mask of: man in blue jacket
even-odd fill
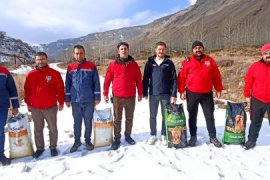
[[[151,131],[150,133],[150,137],[146,142],[151,145],[155,144],[156,140],[157,140],[156,136],[157,132],[156,123],[157,125],[156,119],[159,103],[161,103],[162,115],[162,119],[161,140],[163,145],[166,145],[166,133],[164,111],[165,105],[171,102],[176,104],[177,92],[177,79],[175,67],[173,62],[169,58],[166,54],[166,44],[163,42],[157,42],[155,48],[155,55],[148,58],[148,60],[145,66],[143,78],[143,95],[145,99],[148,99],[148,90],[150,95],[149,99],[150,113],[150,127]]]
[[[5,68],[1,66],[0,67],[0,161],[5,167],[5,165],[9,165],[11,162],[11,160],[5,156],[4,151],[5,136],[4,132],[5,126],[7,119],[8,114],[8,110],[10,106],[10,99],[12,104],[13,109],[12,110],[12,114],[15,115],[18,113],[19,104],[16,86],[14,80],[9,71]]]
[[[84,119],[85,131],[84,135],[86,148],[89,150],[93,150],[94,146],[91,142],[92,125],[92,121],[94,109],[95,105],[99,104],[101,99],[100,94],[100,84],[98,72],[95,64],[91,62],[86,60],[85,55],[85,51],[84,47],[80,45],[76,45],[73,49],[74,57],[75,62],[74,62],[68,66],[66,77],[66,103],[67,107],[72,106],[72,112],[74,120],[74,135],[75,141],[73,145],[70,150],[71,153],[75,152],[80,147],[81,143],[81,133],[82,119]]]

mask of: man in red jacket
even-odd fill
[[[251,113],[251,122],[249,130],[248,140],[243,147],[247,150],[255,147],[256,143],[262,123],[265,112],[267,111],[268,115],[268,119],[270,120],[270,43],[263,45],[261,50],[262,58],[258,61],[251,65],[246,74],[245,79],[244,95],[249,105],[250,103]]]
[[[49,130],[50,144],[51,156],[57,156],[58,152],[56,148],[57,146],[58,133],[57,126],[57,110],[61,111],[63,109],[64,99],[65,101],[64,85],[63,81],[59,72],[53,69],[48,66],[48,61],[47,54],[43,52],[37,52],[35,61],[36,63],[36,68],[28,73],[25,83],[24,87],[25,93],[25,101],[27,105],[29,111],[32,115],[34,123],[34,134],[36,147],[37,149],[33,156],[34,158],[38,158],[44,151],[44,144],[43,129],[45,124],[44,119],[45,119],[48,125]],[[58,101],[59,107],[56,105]]]
[[[217,147],[223,147],[216,137],[216,132],[214,114],[214,105],[212,88],[214,87],[216,91],[216,97],[219,98],[221,97],[221,92],[223,88],[222,84],[221,77],[219,70],[214,60],[210,57],[204,54],[204,48],[203,43],[199,41],[195,41],[192,45],[192,49],[193,53],[188,59],[183,62],[182,66],[178,75],[178,90],[180,94],[180,98],[183,100],[187,99],[187,107],[189,114],[189,126],[191,137],[189,141],[189,146],[195,146],[197,141],[197,123],[198,105],[200,104],[203,110],[204,115],[206,120],[207,128],[210,138],[210,143],[212,143]]]
[[[115,61],[110,64],[107,71],[104,82],[104,91],[103,93],[105,102],[108,102],[109,98],[108,97],[109,88],[112,81],[113,104],[115,117],[114,124],[114,142],[111,147],[111,150],[115,150],[119,148],[121,143],[120,138],[121,140],[121,126],[122,114],[124,108],[125,110],[126,120],[125,135],[125,139],[129,144],[134,145],[135,141],[131,138],[131,134],[133,123],[133,116],[135,108],[136,86],[138,90],[138,101],[140,102],[142,99],[143,88],[142,87],[142,77],[141,72],[138,65],[132,56],[129,55],[129,44],[125,42],[122,42],[117,45],[118,51],[118,55]]]

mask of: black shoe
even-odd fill
[[[196,136],[191,136],[190,140],[189,141],[189,146],[193,147],[196,146],[197,138]]]
[[[246,150],[248,150],[255,147],[256,146],[256,142],[251,141],[247,141],[244,145],[243,148]]]
[[[137,142],[133,141],[135,140],[130,137],[130,136],[126,136],[125,139],[130,145],[133,145]]]
[[[5,166],[12,164],[11,163],[11,159],[6,157],[3,153],[1,156],[0,154],[0,161],[4,167]]]
[[[216,137],[214,138],[210,138],[210,143],[214,144],[214,146],[219,148],[223,146],[222,145]]]
[[[75,142],[71,148],[70,151],[70,153],[76,152],[81,145],[83,143],[79,142]]]
[[[115,141],[114,141],[110,149],[111,150],[116,150],[120,147],[121,141],[117,140]]]
[[[92,151],[94,149],[94,145],[90,142],[91,143],[86,143],[85,145],[87,150]]]
[[[36,159],[42,155],[44,151],[45,150],[36,150],[36,151],[33,155],[32,157]]]
[[[58,154],[58,152],[56,148],[52,148],[54,149],[51,149],[51,156],[57,156]]]

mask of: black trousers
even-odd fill
[[[187,107],[189,114],[189,123],[190,135],[192,136],[196,136],[197,134],[197,120],[198,108],[199,104],[201,105],[206,121],[207,128],[210,138],[212,138],[216,137],[216,132],[214,114],[214,109],[213,92],[205,93],[195,93],[188,90],[187,91],[186,93],[187,97]]]
[[[269,121],[270,119],[270,103],[264,103],[253,97],[251,97],[251,122],[249,130],[248,140],[254,142],[256,142],[259,135],[259,133],[265,113],[267,110],[268,116]]]

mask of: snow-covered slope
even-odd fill
[[[92,151],[87,151],[83,144],[77,152],[70,154],[69,150],[73,143],[73,120],[70,108],[65,107],[63,111],[58,113],[58,127],[59,137],[58,144],[59,156],[51,157],[48,149],[49,141],[49,137],[47,127],[44,132],[46,147],[46,151],[40,158],[36,160],[31,157],[22,158],[13,160],[11,165],[6,167],[0,166],[0,175],[1,179],[61,179],[92,179],[96,180],[105,179],[115,180],[126,179],[132,180],[145,179],[153,179],[157,180],[174,179],[224,179],[229,180],[248,179],[252,180],[261,179],[268,179],[270,166],[270,134],[268,121],[264,120],[256,148],[248,151],[237,145],[224,145],[224,147],[219,149],[210,144],[203,114],[201,109],[199,110],[198,121],[198,145],[195,147],[190,147],[183,149],[171,149],[163,146],[159,139],[154,146],[148,145],[145,142],[150,133],[149,120],[149,107],[147,99],[137,103],[134,118],[134,123],[132,135],[137,143],[133,146],[126,143],[123,137],[121,147],[115,151],[109,151],[107,147],[102,147],[96,148]],[[225,120],[225,110],[216,108],[215,115],[218,139],[221,140],[223,136]],[[97,108],[111,107],[113,105],[102,102]],[[161,128],[161,116],[159,112],[158,119],[158,127],[159,133]],[[8,139],[5,148],[8,155]],[[22,106],[20,111],[26,111],[26,107]],[[122,123],[122,135],[124,131],[124,123]],[[249,128],[250,121],[249,119],[247,126]],[[31,121],[32,130],[33,132],[33,124]],[[101,78],[102,83],[104,78]]]

